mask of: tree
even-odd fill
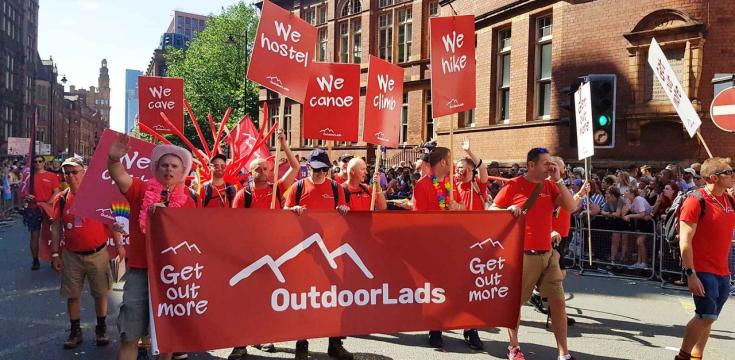
[[[208,143],[212,144],[207,117],[208,112],[212,114],[217,125],[228,107],[232,107],[233,111],[228,123],[230,128],[246,114],[250,114],[253,119],[257,119],[257,110],[258,88],[256,84],[245,79],[247,58],[244,53],[250,55],[258,23],[257,9],[242,2],[223,9],[221,14],[210,17],[204,30],[191,41],[187,50],[176,49],[171,47],[165,48],[165,59],[168,67],[167,76],[183,78],[185,83],[185,96],[190,104]],[[196,145],[200,145],[195,129],[186,113],[185,118],[185,135]]]

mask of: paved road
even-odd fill
[[[693,307],[691,299],[685,292],[661,289],[657,283],[572,275],[566,280],[569,312],[577,319],[577,324],[569,329],[570,346],[578,359],[606,360],[611,359],[672,359],[679,346],[684,324],[690,318]],[[68,335],[68,324],[65,302],[58,294],[58,275],[45,263],[40,271],[31,272],[27,246],[27,235],[19,221],[0,223],[0,324],[0,359],[113,359],[118,345],[115,321],[121,294],[119,290],[112,292],[108,324],[113,341],[108,347],[98,348],[93,343],[95,319],[93,303],[88,295],[83,298],[82,321],[86,341],[76,350],[63,350],[61,345]],[[444,351],[437,351],[427,347],[425,333],[376,334],[347,339],[346,347],[357,354],[356,359],[382,360],[397,359],[435,359],[439,360],[468,359],[504,359],[507,338],[504,330],[488,329],[479,332],[486,345],[486,352],[475,352],[468,349],[461,340],[461,330],[446,334]],[[556,359],[556,354],[553,335],[544,328],[546,317],[525,305],[522,310],[522,346],[528,359]],[[735,360],[735,301],[730,301],[715,325],[708,345],[707,360]],[[278,353],[268,354],[251,348],[249,359],[292,358],[293,342],[277,344]],[[311,341],[312,359],[326,359],[326,339]],[[195,359],[213,359],[226,358],[229,348],[189,356]]]

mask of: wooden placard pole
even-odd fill
[[[374,211],[375,210],[375,206],[377,194],[377,190],[378,186],[380,186],[379,182],[373,182],[372,187],[372,191],[370,211]],[[373,176],[379,172],[382,154],[381,147],[379,144],[377,147],[377,151],[374,172]]]
[[[275,209],[276,203],[279,169],[280,142],[278,134],[276,137],[275,151],[274,162],[274,174],[272,190],[272,197],[270,209]],[[286,101],[286,97],[282,95],[280,97],[279,113],[278,122],[278,128],[282,129],[284,118],[285,109]],[[268,114],[263,114],[266,121]]]
[[[450,198],[449,204],[447,204],[447,209],[454,200],[454,164],[453,160],[454,144],[454,138],[453,134],[454,126],[454,115],[449,115],[450,127],[450,147],[449,145],[450,153],[450,176],[449,181],[451,186],[450,187],[449,200]]]
[[[588,235],[588,246],[589,264],[592,265],[592,244],[591,221],[591,201],[589,191],[586,195],[587,199],[587,221],[588,227],[587,225]],[[589,168],[588,164],[589,158],[584,158],[585,172],[585,181],[588,182],[589,180]]]
[[[696,133],[699,139],[703,145],[709,157],[709,158],[713,158],[713,156],[709,148],[702,135],[701,136],[701,132],[698,128],[696,132]]]

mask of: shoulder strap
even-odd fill
[[[301,198],[303,191],[304,183],[304,179],[299,179],[296,184],[295,195],[295,201],[294,205],[299,207]]]
[[[212,190],[211,183],[208,183],[204,185],[205,193],[205,195],[202,203],[203,207],[206,207],[212,197]]]
[[[699,219],[701,220],[705,214],[705,210],[706,204],[704,197],[704,195],[699,190],[695,190],[691,192],[691,195],[698,199],[700,207],[700,214]]]
[[[521,209],[525,212],[526,212],[531,208],[538,198],[540,194],[544,184],[544,182],[542,182],[537,184],[533,192],[524,205],[523,209]]]
[[[339,189],[340,187],[338,183],[334,180],[330,179],[334,198],[335,208],[340,205],[339,204]],[[344,189],[343,190],[343,194],[344,192],[346,198],[346,202],[347,202],[347,198],[349,191]]]
[[[61,217],[59,220],[63,221],[64,211],[65,205],[67,198],[67,196],[70,190],[68,188],[62,192],[59,196],[60,206],[60,211]]]
[[[245,200],[244,203],[244,207],[246,208],[250,208],[252,203],[252,194],[248,188],[243,188]]]
[[[226,194],[228,201],[229,204],[232,204],[236,195],[236,190],[234,186],[229,184],[227,184],[226,187]]]

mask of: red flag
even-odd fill
[[[254,125],[249,116],[245,116],[240,122],[230,133],[226,140],[226,142],[233,148],[233,154],[232,158],[236,160],[241,158],[253,151],[253,147],[258,139],[259,131]],[[270,157],[271,155],[266,144],[264,143],[256,149],[252,159],[257,159],[261,158],[266,159]]]

